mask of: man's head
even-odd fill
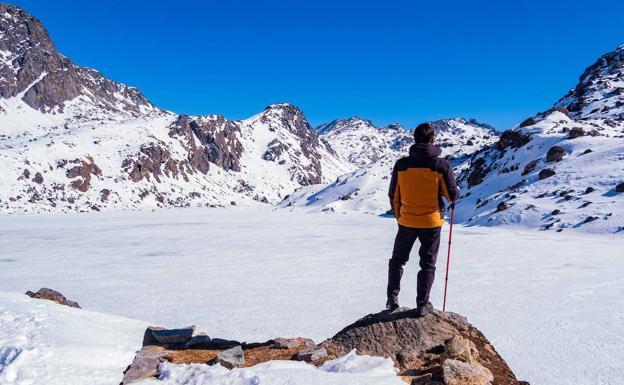
[[[414,133],[414,137],[415,143],[433,143],[434,139],[435,133],[434,127],[429,123],[422,123],[415,128]]]

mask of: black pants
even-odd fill
[[[400,289],[400,283],[403,272],[403,267],[409,259],[409,255],[416,239],[420,241],[419,255],[420,257],[420,270],[417,276],[417,305],[425,305],[429,300],[429,295],[435,277],[436,263],[440,240],[441,227],[425,229],[415,228],[409,228],[400,225],[395,239],[392,257],[389,262],[387,296],[398,296]]]

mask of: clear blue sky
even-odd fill
[[[539,111],[547,109],[576,83],[581,72],[601,55],[624,43],[624,0],[564,1],[328,1],[324,0],[296,1],[109,1],[25,0],[13,2],[42,20],[61,52],[78,63],[99,70],[110,78],[138,87],[158,106],[181,113],[196,114],[219,113],[234,119],[245,118],[276,102],[290,102],[299,106],[314,125],[338,118],[356,115],[373,120],[378,125],[397,121],[411,128],[420,121],[456,116],[473,117],[504,129]]]

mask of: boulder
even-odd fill
[[[212,340],[209,336],[204,334],[194,336],[189,340],[184,345],[186,349],[201,349],[210,344]]]
[[[314,347],[309,347],[301,350],[296,353],[294,358],[299,361],[312,362],[316,361],[323,358],[327,356],[327,352],[325,348],[321,346],[312,346]]]
[[[479,355],[478,351],[474,343],[465,338],[460,335],[456,335],[446,342],[445,347],[445,353],[448,357],[470,363],[477,362]]]
[[[522,173],[522,175],[525,175],[533,171],[536,167],[540,160],[539,158],[534,160],[533,160],[526,165]]]
[[[539,180],[542,180],[550,177],[556,175],[556,171],[550,168],[545,168],[540,171],[538,175]]]
[[[444,359],[449,362],[451,353],[465,359],[471,358],[472,362],[487,368],[493,378],[492,385],[518,385],[519,383],[512,371],[481,332],[471,325],[465,318],[453,313],[434,310],[428,316],[417,318],[413,310],[401,308],[393,312],[384,311],[365,316],[321,344],[328,351],[328,358],[335,358],[343,355],[356,348],[358,353],[391,358],[401,371],[416,370],[421,374],[434,373],[433,380],[441,380]],[[468,340],[468,350],[466,353],[466,344],[462,339]]]
[[[572,139],[580,137],[585,135],[585,131],[580,127],[573,127],[568,133],[568,139]]]
[[[585,194],[589,194],[595,191],[595,188],[594,188],[590,186],[588,187],[587,187],[584,193]]]
[[[237,368],[244,366],[245,361],[244,356],[243,348],[239,345],[219,353],[214,361],[229,369]]]
[[[619,183],[615,188],[615,191],[620,192],[624,192],[624,182],[621,182],[623,183]]]
[[[497,206],[496,211],[498,212],[506,210],[510,207],[509,206],[506,202],[500,202]]]
[[[520,131],[514,130],[508,130],[502,133],[497,144],[498,148],[502,151],[508,148],[518,148],[523,146],[531,140],[531,136]],[[523,124],[529,120],[527,120],[520,125],[520,127],[524,127]],[[534,124],[533,122],[528,125]]]
[[[44,180],[44,179],[41,173],[39,172],[37,172],[32,180],[34,182],[38,184],[42,184]]]
[[[184,344],[188,342],[192,337],[196,326],[191,326],[186,328],[174,329],[169,329],[154,327],[148,327],[147,332],[151,333],[151,335],[155,341],[159,344],[163,345],[168,344]]]
[[[162,347],[154,346],[145,346],[137,353],[131,365],[125,370],[121,385],[124,385],[150,378],[154,378],[157,374],[159,364],[165,359],[166,353]]]
[[[447,385],[487,385],[491,384],[494,378],[490,370],[478,363],[469,363],[458,360],[448,359],[444,361],[442,368],[443,370],[444,383]]]
[[[47,288],[40,288],[37,292],[33,293],[32,291],[27,291],[25,294],[33,298],[47,300],[63,305],[76,308],[81,308],[77,302],[69,300],[62,294],[54,290]]]
[[[567,155],[567,151],[563,148],[559,146],[552,146],[548,151],[546,157],[547,162],[557,162],[562,161],[563,157]]]
[[[279,349],[288,349],[292,348],[299,347],[307,348],[315,346],[315,344],[313,340],[305,338],[284,338],[278,337],[273,340],[273,347]]]

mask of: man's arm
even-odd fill
[[[444,195],[450,202],[454,203],[460,196],[460,191],[457,185],[455,176],[453,170],[448,161],[444,161],[445,165],[442,169],[442,191]]]
[[[400,215],[400,190],[398,184],[398,171],[397,167],[398,161],[393,168],[390,183],[388,195],[389,199],[390,206],[392,209],[394,216],[398,219]]]

